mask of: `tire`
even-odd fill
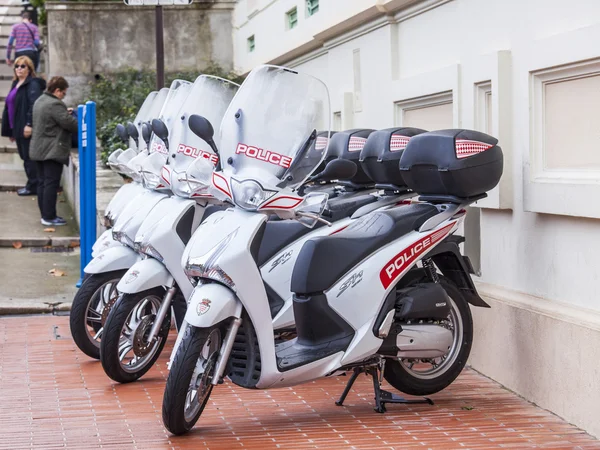
[[[224,330],[217,325],[210,328],[195,328],[188,325],[181,343],[177,351],[170,369],[164,393],[162,412],[163,422],[168,431],[176,435],[180,435],[189,431],[198,420],[204,409],[212,391],[212,377],[224,335]],[[196,392],[201,386],[205,386],[200,398],[196,397],[193,410],[191,406],[186,411],[186,403],[188,399],[188,393]],[[196,380],[193,389],[192,385],[192,379]]]
[[[439,371],[428,374],[410,370],[404,363],[396,359],[386,358],[384,373],[385,380],[397,390],[410,395],[421,396],[433,394],[442,390],[448,386],[456,379],[463,369],[469,356],[472,344],[473,334],[473,325],[471,313],[468,303],[456,285],[450,279],[440,276],[440,283],[450,298],[452,310],[460,317],[462,331],[459,336],[459,340],[451,351],[450,361],[444,366],[440,363]]]
[[[105,304],[116,300],[118,296],[116,286],[127,270],[119,270],[97,274],[87,274],[80,288],[74,297],[70,313],[70,329],[74,342],[81,351],[88,356],[95,359],[100,359],[100,341],[102,333],[98,335],[102,328],[103,313],[104,307],[97,309],[100,301]]]
[[[143,376],[152,366],[159,357],[164,346],[170,329],[171,315],[171,308],[169,307],[155,342],[146,348],[142,348],[144,336],[149,333],[158,309],[164,300],[165,290],[162,286],[133,294],[123,294],[120,300],[110,312],[105,323],[103,336],[100,346],[100,359],[105,373],[112,379],[120,383],[132,382]]]

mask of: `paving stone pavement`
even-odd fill
[[[162,427],[161,414],[162,396],[167,373],[165,363],[175,337],[173,332],[157,365],[140,381],[125,385],[115,384],[106,377],[99,362],[91,360],[78,351],[69,334],[68,317],[52,316],[23,316],[0,319],[0,449],[102,448],[117,449],[343,449],[510,449],[533,448],[558,449],[600,449],[600,442],[554,415],[533,405],[472,370],[466,369],[454,384],[432,397],[436,405],[389,405],[386,415],[373,412],[373,397],[371,381],[361,375],[342,408],[335,406],[334,401],[340,395],[346,382],[345,376],[325,379],[295,387],[263,391],[241,389],[227,382],[214,390],[202,418],[189,435],[173,437]]]

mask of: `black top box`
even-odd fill
[[[342,131],[338,132],[330,138],[328,151],[325,160],[328,162],[333,159],[339,158],[349,160],[353,162],[357,165],[357,171],[354,177],[349,180],[343,180],[355,185],[370,185],[374,184],[372,180],[364,172],[359,162],[360,156],[368,137],[375,130],[369,129],[351,129],[353,130]]]
[[[407,187],[422,195],[435,196],[451,196],[466,199],[483,195],[497,185],[503,172],[503,154],[496,138],[477,131],[461,129],[449,129],[419,134],[410,140],[400,160],[400,170]]]
[[[396,127],[376,131],[370,134],[360,155],[360,163],[363,170],[368,177],[376,183],[376,186],[386,189],[396,189],[405,188],[406,185],[399,170],[399,162],[406,146],[411,138],[427,131],[417,128]]]

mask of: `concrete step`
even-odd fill
[[[1,60],[0,61],[0,75],[10,76],[11,80],[14,75],[14,71],[13,68],[7,65],[4,59],[6,55],[3,55]]]
[[[10,141],[8,138],[4,137],[0,137],[0,158],[4,157],[3,156],[3,154],[13,154],[18,153],[17,148],[15,143]],[[0,179],[0,186],[2,183],[2,179]],[[4,106],[4,104],[2,104],[2,109]]]

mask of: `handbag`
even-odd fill
[[[44,46],[44,44],[40,41],[38,45],[36,47],[37,51],[40,52],[43,50]],[[26,24],[25,25],[26,27],[30,33],[33,41],[34,40],[35,42],[35,38],[33,33],[30,27]]]

